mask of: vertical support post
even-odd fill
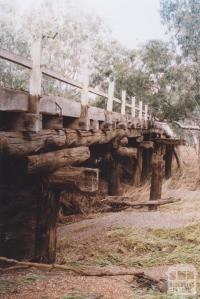
[[[145,105],[145,115],[144,116],[146,122],[148,119],[148,105]]]
[[[89,56],[86,52],[86,55],[83,62],[82,78],[83,86],[81,94],[81,113],[80,120],[75,121],[75,123],[78,122],[78,128],[86,130],[90,129],[90,121],[88,117],[88,114],[89,94],[88,90],[89,86]],[[84,50],[87,51],[87,48]]]
[[[151,185],[150,196],[150,200],[157,200],[161,199],[162,188],[163,172],[163,156],[161,152],[158,151],[154,153],[152,159],[152,172]],[[151,206],[150,205],[149,210],[157,210],[157,207],[155,206]],[[159,150],[162,151],[162,149]]]
[[[39,112],[39,101],[41,94],[41,83],[42,79],[41,66],[41,37],[39,38],[34,40],[31,46],[31,50],[32,68],[31,75],[29,85],[30,100],[29,101],[29,112],[31,113],[38,114]]]
[[[152,153],[152,149],[145,149],[144,147],[143,152],[143,160],[142,169],[141,182],[144,183],[147,181],[151,171],[151,163]]]
[[[143,159],[143,148],[139,146],[138,148],[137,155],[136,167],[135,169],[133,181],[133,185],[137,187],[140,186],[141,182],[142,169]]]
[[[168,145],[166,146],[165,161],[165,178],[168,179],[172,176],[172,164],[173,154],[174,150],[173,145]]]
[[[112,112],[113,110],[113,105],[114,89],[114,81],[109,81],[108,97],[107,106],[107,111]]]
[[[124,90],[122,90],[122,99],[121,110],[121,114],[124,115],[126,114],[126,91]]]
[[[135,105],[136,101],[135,97],[132,97],[132,107],[131,112],[132,118],[135,118],[136,113],[135,112]]]
[[[35,239],[35,260],[40,262],[47,263],[55,263],[56,254],[57,232],[57,221],[59,202],[59,196],[56,196],[55,191],[49,190],[49,186],[42,186],[42,191],[41,189],[38,197],[37,208],[36,232]]]
[[[141,101],[139,101],[139,119],[142,120],[143,106],[143,102]]]
[[[83,80],[83,86],[81,94],[81,105],[83,106],[87,106],[88,104],[88,99],[89,101],[88,95],[89,79],[89,72],[88,65],[89,61],[88,56],[87,58],[84,65],[83,70],[82,76],[83,76],[82,82]]]
[[[108,194],[112,196],[115,196],[120,194],[120,166],[117,158],[115,154],[110,162],[111,163],[110,168],[110,172],[108,188]]]

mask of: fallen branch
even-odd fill
[[[156,206],[168,204],[177,202],[181,200],[180,198],[176,198],[170,197],[166,199],[158,200],[154,200],[142,202],[133,202],[125,200],[122,199],[131,199],[131,197],[117,196],[113,196],[113,200],[111,196],[109,196],[102,200],[101,202],[109,205],[115,207],[120,207],[124,209],[131,207],[136,209],[139,208],[152,206]]]
[[[108,270],[110,269],[104,270],[100,269],[100,270],[95,269],[91,272],[86,269],[77,269],[67,266],[56,264],[50,264],[52,265],[40,263],[27,262],[19,261],[14,259],[10,259],[5,257],[0,257],[0,262],[9,263],[17,265],[18,266],[14,266],[5,268],[1,268],[1,272],[4,272],[16,268],[16,269],[20,269],[20,265],[22,269],[27,268],[35,267],[41,270],[55,270],[53,269],[59,270],[72,272],[77,275],[84,276],[95,276],[99,277],[108,276],[115,276],[134,275],[138,275],[143,273],[142,271],[138,271],[130,269],[129,271],[128,269],[115,271]]]

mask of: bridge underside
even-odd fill
[[[96,193],[100,192],[101,181],[105,181],[107,185],[106,194],[115,196],[121,194],[121,182],[125,182],[134,186],[138,186],[144,183],[147,179],[152,178],[150,200],[157,200],[161,198],[162,178],[164,174],[168,179],[171,175],[171,165],[175,147],[181,144],[180,140],[170,138],[162,128],[155,127],[155,123],[149,120],[143,120],[122,115],[118,113],[110,113],[102,109],[93,107],[83,107],[78,103],[56,98],[45,97],[40,100],[40,111],[36,114],[28,113],[29,95],[25,93],[8,89],[2,89],[0,95],[0,246],[0,255],[17,258],[26,258],[46,262],[54,262],[56,253],[56,226],[59,207],[63,192],[68,196],[75,197],[82,194],[86,197],[96,196]]]

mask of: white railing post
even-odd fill
[[[87,57],[85,64],[83,68],[83,70],[82,77],[83,75],[82,83],[83,81],[83,86],[81,94],[81,105],[83,106],[87,106],[89,101],[88,93],[89,83],[89,72],[88,63],[88,59]]]
[[[148,119],[148,105],[145,105],[145,115],[144,116],[146,122]]]
[[[40,36],[40,38],[34,39],[32,44],[31,47],[31,51],[32,67],[29,85],[30,100],[29,107],[29,112],[37,114],[39,113],[39,101],[41,93],[42,71],[41,73],[41,56],[42,52],[41,43],[42,40]]]
[[[107,111],[112,112],[113,110],[113,106],[114,90],[114,81],[109,81],[108,97],[107,104]]]
[[[143,106],[143,102],[141,101],[139,101],[139,119],[142,120]]]
[[[135,111],[135,105],[136,101],[135,97],[132,97],[132,105],[131,114],[134,119],[136,114]]]
[[[126,91],[124,90],[122,90],[122,97],[121,110],[121,114],[124,115],[126,114]]]

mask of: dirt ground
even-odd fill
[[[136,210],[131,209],[114,213],[93,214],[83,217],[77,217],[77,222],[69,223],[60,225],[58,229],[58,248],[57,263],[65,264],[78,269],[82,268],[87,269],[108,269],[115,271],[122,269],[133,269],[143,271],[155,277],[164,278],[169,265],[184,263],[194,264],[200,270],[200,238],[198,234],[200,226],[200,189],[198,159],[195,149],[183,147],[181,151],[182,155],[183,167],[181,171],[174,168],[173,178],[165,182],[163,188],[163,198],[171,196],[181,198],[180,202],[160,207],[158,211]],[[103,277],[91,277],[75,275],[71,273],[53,270],[48,272],[35,269],[21,270],[1,274],[0,281],[0,298],[7,299],[29,298],[34,299],[87,299],[103,298],[109,299],[172,298],[158,291],[154,286],[148,287],[142,286],[130,275]],[[124,194],[137,196],[138,200],[148,200],[149,190],[149,184],[137,190],[125,185]]]

